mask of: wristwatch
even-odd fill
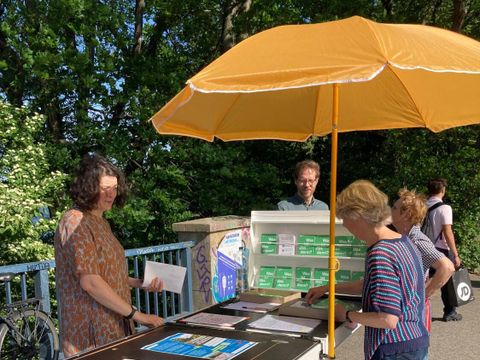
[[[351,311],[349,310],[347,311],[346,312],[346,319],[349,323],[353,323],[353,322],[350,318],[349,314]]]
[[[131,313],[130,311],[129,315],[125,316],[125,319],[129,320],[133,318],[133,317],[137,311],[137,310],[132,304],[131,306]]]

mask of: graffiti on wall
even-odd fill
[[[199,290],[202,295],[202,297],[207,304],[209,303],[211,291],[211,273],[208,267],[208,265],[206,253],[206,249],[205,245],[202,245],[197,248],[196,253],[194,257],[195,261],[195,265],[196,271],[200,286],[199,285]]]

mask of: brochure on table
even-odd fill
[[[251,241],[252,245],[249,270],[249,284],[251,288],[288,290],[306,292],[312,287],[328,284],[329,228],[329,211],[251,211]],[[341,220],[337,219],[335,227],[335,254],[340,263],[340,269],[336,273],[336,283],[340,283],[363,278],[365,257],[367,246],[361,241],[355,238],[343,225]]]
[[[205,359],[232,359],[256,345],[258,343],[249,341],[237,339],[233,339],[195,334],[183,333],[178,333],[161,340],[143,347],[142,350],[145,350],[157,352],[191,357]]]

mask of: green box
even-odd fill
[[[274,277],[262,276],[260,276],[258,280],[258,287],[261,288],[273,288],[274,282]]]
[[[315,246],[311,245],[305,245],[301,244],[297,246],[297,255],[312,256],[314,255],[314,250]]]
[[[337,283],[342,283],[351,281],[351,271],[349,270],[340,270],[335,273],[336,284]]]
[[[364,258],[366,255],[366,251],[367,253],[368,246],[364,245],[355,245],[353,246],[352,247],[352,257]]]
[[[292,279],[290,278],[276,278],[274,287],[277,289],[290,289],[292,284]]]
[[[295,281],[295,288],[302,291],[307,291],[311,288],[312,280],[302,279],[297,278]]]
[[[335,239],[335,244],[349,245],[353,244],[354,238],[354,236],[348,235],[344,235],[342,236],[336,236]]]
[[[263,243],[261,245],[261,254],[277,254],[277,244]]]
[[[326,279],[314,279],[313,284],[314,282],[314,287],[323,286],[327,285],[328,283],[328,279],[324,280]]]
[[[312,245],[315,244],[316,235],[310,235],[300,234],[298,238],[298,244],[308,244]]]
[[[292,278],[293,276],[293,272],[291,267],[277,267],[275,276],[278,278]]]
[[[275,276],[275,272],[276,268],[273,266],[261,266],[260,269],[260,276],[266,277],[265,276],[269,277],[273,277]]]
[[[328,269],[316,268],[314,270],[314,279],[319,280],[325,280],[328,282],[329,275],[329,271]]]
[[[317,256],[328,257],[329,255],[329,246],[315,246],[314,249],[314,255]]]
[[[311,268],[307,267],[297,267],[296,270],[296,279],[311,279]]]
[[[352,271],[351,278],[352,282],[353,281],[359,280],[364,278],[364,271]]]
[[[328,245],[329,243],[329,235],[310,235],[300,234],[298,238],[298,244],[311,245]]]
[[[260,240],[260,242],[265,243],[277,243],[278,236],[276,235],[278,234],[262,234]]]
[[[350,246],[335,246],[335,255],[338,257],[352,257],[353,251],[352,247]]]
[[[317,235],[316,245],[329,245],[330,243],[330,236],[328,235]]]

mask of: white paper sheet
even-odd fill
[[[186,271],[185,267],[161,263],[151,261],[147,261],[145,269],[143,287],[148,287],[151,282],[153,278],[157,277],[163,281],[164,285],[164,290],[173,292],[177,293],[181,293],[185,277]]]
[[[280,306],[278,303],[257,303],[241,301],[236,302],[228,304],[224,306],[222,306],[222,308],[241,311],[254,312],[264,313],[275,310],[276,309]]]
[[[286,316],[266,315],[260,319],[253,322],[249,324],[250,327],[268,330],[281,331],[291,332],[306,333],[310,332],[317,326],[322,322],[320,320],[304,318],[292,317]]]
[[[211,313],[200,312],[187,318],[182,319],[180,322],[195,324],[201,324],[217,326],[221,326],[232,327],[236,324],[247,319],[247,317],[242,317],[227,315]]]

